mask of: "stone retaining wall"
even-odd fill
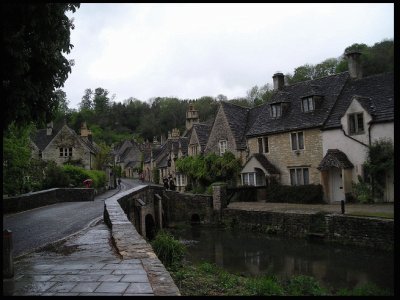
[[[3,214],[12,213],[23,211],[47,205],[63,202],[88,201],[94,201],[94,189],[90,188],[52,188],[54,189],[45,190],[21,195],[14,197],[3,198]]]
[[[261,211],[247,211],[236,209],[224,209],[223,214],[223,221],[226,225],[244,229],[286,236],[302,238],[312,237],[322,239],[328,242],[335,242],[343,244],[371,247],[384,250],[393,250],[394,246],[394,220],[368,217],[359,217],[336,214],[314,213],[269,212]]]
[[[135,258],[140,259],[147,274],[155,296],[180,296],[179,290],[176,286],[171,276],[154,252],[151,246],[137,231],[134,226],[128,218],[121,206],[120,203],[128,203],[132,201],[141,193],[147,193],[149,190],[148,186],[142,185],[118,194],[105,200],[104,207],[104,222],[111,228],[111,232],[114,244],[123,259],[130,259]]]

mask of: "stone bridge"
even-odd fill
[[[166,190],[164,187],[156,185],[143,185],[115,196],[119,205],[130,222],[134,225],[137,231],[142,237],[151,239],[154,237],[157,230],[178,222],[208,224],[217,222],[221,219],[222,211],[226,206],[220,199],[225,199],[224,194],[225,192],[224,185],[213,185],[213,196],[187,194]],[[105,200],[105,220],[109,220],[109,211],[106,204],[111,201]]]

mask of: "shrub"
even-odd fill
[[[299,275],[294,277],[290,279],[288,284],[287,287],[287,294],[293,296],[321,296],[326,295],[329,293],[322,287],[321,287],[316,279],[312,277],[303,275]]]
[[[380,288],[374,284],[369,283],[371,284],[365,284],[359,287],[357,287],[351,290],[347,289],[340,289],[336,294],[336,295],[341,296],[389,296],[393,295],[393,292],[391,292],[385,289]]]
[[[85,170],[89,177],[90,178],[93,180],[93,186],[96,188],[100,188],[105,186],[106,182],[106,175],[104,171],[94,170]]]
[[[246,287],[252,295],[256,295],[271,296],[273,295],[280,296],[284,295],[284,291],[283,289],[275,277],[260,277],[256,278],[249,278],[249,279],[246,284]]]
[[[358,175],[358,178],[359,182],[357,183],[352,182],[353,192],[354,196],[358,202],[363,203],[372,203],[373,201],[372,192],[372,188],[370,184],[368,182],[364,181],[360,175]]]
[[[185,246],[180,242],[174,238],[171,234],[165,231],[160,230],[151,244],[153,249],[157,256],[166,267],[173,267],[180,264],[185,254],[186,250]]]
[[[78,187],[84,187],[83,181],[89,178],[93,180],[93,187],[96,188],[104,187],[106,183],[106,176],[104,171],[94,170],[87,170],[83,168],[71,165],[63,165],[63,169],[66,174],[70,177],[70,181],[73,186]]]
[[[59,166],[57,166],[55,162],[49,162],[46,167],[45,170],[45,177],[43,183],[43,188],[46,189],[53,188],[68,187],[70,183],[70,178],[68,174],[64,172],[63,168]]]
[[[267,188],[267,202],[288,203],[313,204],[319,203],[323,203],[323,190],[321,185],[310,184],[308,185],[290,186],[277,184],[273,184]]]

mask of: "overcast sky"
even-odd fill
[[[296,67],[306,64],[317,64],[328,58],[339,57],[346,47],[354,43],[364,43],[370,46],[385,39],[394,39],[394,3],[369,3],[281,4],[259,3],[248,4],[224,3],[161,4],[147,3],[140,4],[128,3],[82,3],[77,12],[67,14],[74,19],[75,28],[71,33],[71,43],[75,46],[66,57],[76,61],[64,86],[70,108],[78,108],[85,89],[101,87],[108,90],[110,95],[116,94],[114,101],[119,102],[131,97],[146,101],[153,97],[177,97],[181,99],[192,99],[208,96],[226,95],[229,99],[246,96],[247,90],[256,85],[272,84],[272,77],[275,72],[292,73]]]

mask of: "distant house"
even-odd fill
[[[118,145],[114,148],[113,152],[115,159],[115,164],[121,167],[121,170],[125,177],[134,178],[138,178],[138,171],[141,169],[143,160],[143,152],[140,145],[136,141],[132,140],[126,140],[121,143],[123,144]]]
[[[212,122],[208,122],[204,123],[194,124],[191,130],[188,134],[189,141],[188,150],[188,156],[192,156],[204,154],[205,148],[207,143],[211,128],[212,124]]]
[[[350,77],[339,97],[330,115],[322,129],[322,143],[324,156],[319,165],[322,176],[322,182],[327,202],[333,202],[347,199],[352,194],[352,182],[358,182],[358,175],[366,180],[367,175],[364,171],[364,164],[367,158],[368,146],[374,142],[383,139],[394,141],[394,78],[393,73],[387,73],[365,77],[362,77],[361,67],[358,60],[360,53],[348,53],[350,62],[349,67]],[[385,178],[386,186],[382,201],[394,202],[394,179],[393,170],[387,170]]]
[[[86,169],[92,169],[94,165],[94,160],[99,149],[92,139],[91,131],[87,128],[86,123],[82,123],[80,135],[76,134],[66,123],[60,123],[53,127],[53,122],[47,123],[47,128],[38,130],[35,134],[31,136],[32,148],[33,148],[31,157],[48,161],[53,161],[60,165],[69,162],[83,167]]]

